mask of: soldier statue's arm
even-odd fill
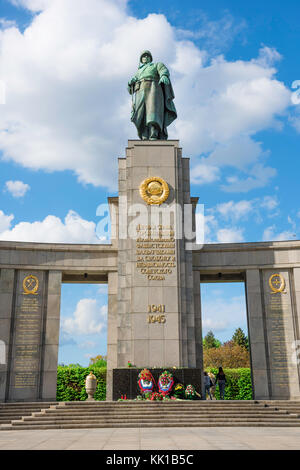
[[[169,75],[170,75],[168,70],[166,66],[163,63],[159,62],[157,64],[157,70],[160,78],[159,83],[159,84],[164,83],[162,84],[168,85],[170,84]]]
[[[128,83],[128,84],[127,88],[129,93],[132,94],[133,94],[134,85],[135,83],[138,79],[135,74],[135,76],[133,76],[131,80]]]

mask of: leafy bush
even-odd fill
[[[88,398],[85,388],[85,380],[91,371],[97,377],[97,388],[94,396],[95,400],[104,401],[106,398],[106,367],[97,367],[93,366],[86,367],[58,366],[57,375],[57,392],[56,401],[84,401]]]
[[[103,367],[107,367],[107,356],[101,355],[97,355],[96,357],[92,358],[90,358],[90,362],[89,366],[91,366],[99,368]]]
[[[224,368],[232,369],[241,368],[249,368],[250,364],[250,357],[249,353],[246,348],[234,343],[233,341],[230,341],[218,347],[214,347],[203,349],[203,360],[205,368],[209,367],[214,368],[219,367],[220,365]]]
[[[225,400],[253,400],[252,391],[251,372],[249,368],[227,369],[223,368],[226,377]],[[212,372],[216,376],[218,372],[218,368],[206,368],[206,372]],[[215,392],[215,398],[220,399],[219,389],[217,384]]]

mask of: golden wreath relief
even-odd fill
[[[30,276],[25,277],[23,281],[23,288],[24,292],[23,293],[27,295],[30,294],[38,295],[37,294],[38,289],[39,285],[39,282],[37,277],[33,275],[28,275]]]
[[[271,289],[272,292],[270,293],[285,293],[285,280],[281,274],[276,273],[276,274],[271,275],[269,279],[269,285]]]
[[[148,177],[141,183],[139,188],[140,194],[142,198],[146,203],[150,205],[155,204],[159,205],[166,201],[169,195],[169,187],[167,183],[163,179],[159,177]]]

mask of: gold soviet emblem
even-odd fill
[[[27,294],[32,294],[37,295],[37,291],[39,286],[39,282],[37,277],[33,275],[28,275],[30,276],[25,277],[23,281],[23,286],[24,294],[29,295]]]
[[[271,275],[269,279],[269,285],[272,291],[271,293],[281,293],[284,291],[285,287],[285,280],[281,274],[276,273],[276,274]]]
[[[169,195],[169,187],[167,183],[163,179],[159,177],[148,177],[141,183],[139,188],[140,194],[142,198],[146,203],[150,205],[155,204],[159,205],[166,201]]]

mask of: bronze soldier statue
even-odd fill
[[[140,65],[137,72],[128,84],[128,91],[133,97],[131,120],[135,124],[140,139],[145,140],[166,140],[168,136],[167,127],[177,118],[177,113],[173,102],[174,98],[174,94],[170,79],[169,71],[165,65],[161,62],[153,63],[152,55],[150,51],[143,51],[140,57]]]

